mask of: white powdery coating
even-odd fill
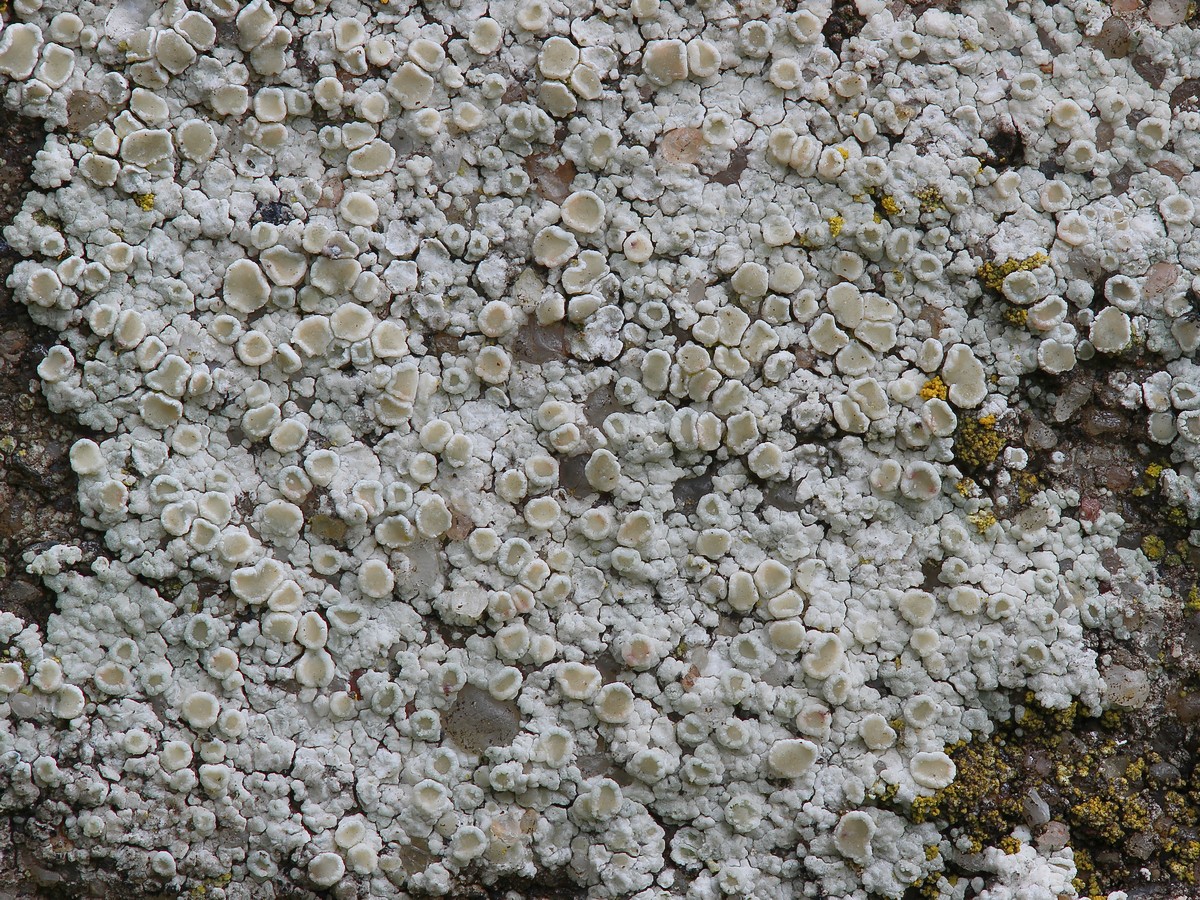
[[[825,8],[638,0],[601,11],[588,3],[431,2],[98,2],[81,15],[22,0],[0,39],[6,103],[56,126],[35,163],[36,186],[5,238],[24,257],[9,279],[17,297],[62,340],[39,369],[49,402],[107,438],[71,449],[85,523],[104,531],[111,558],[78,572],[79,548],[51,547],[28,561],[60,599],[46,633],[2,613],[0,639],[20,660],[0,667],[0,802],[21,807],[65,799],[77,812],[66,838],[173,892],[283,880],[380,898],[449,891],[456,878],[569,870],[591,896],[896,897],[942,870],[938,831],[879,807],[884,794],[899,808],[954,778],[946,746],[986,731],[1019,688],[1048,706],[1101,708],[1102,682],[1082,632],[1110,620],[1100,553],[1115,548],[1119,518],[1077,518],[1078,496],[1041,490],[1021,511],[993,505],[954,464],[953,435],[964,417],[1013,415],[1020,377],[1146,348],[1173,362],[1121,395],[1150,412],[1150,437],[1193,465],[1200,452],[1200,392],[1192,359],[1200,334],[1188,300],[1200,122],[1121,58],[1106,60],[1091,45],[1107,11],[1089,0],[910,17],[864,0],[862,33],[829,50]],[[1071,854],[1021,853],[989,860],[996,890],[1070,891]],[[1195,30],[1143,30],[1139,46],[1157,59],[1194,59]],[[1023,134],[1026,155],[1007,168],[984,153],[1001,122]],[[1200,508],[1191,479],[1163,476],[1176,504]],[[1146,561],[1122,550],[1129,578]]]

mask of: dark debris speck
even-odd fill
[[[857,35],[866,24],[866,20],[860,12],[854,0],[834,0],[831,13],[823,27],[822,32],[829,49],[840,56],[844,42]]]
[[[294,216],[289,205],[279,201],[273,201],[258,206],[252,219],[252,223],[263,222],[268,224],[280,226],[285,225],[292,220]]]

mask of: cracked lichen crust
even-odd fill
[[[1174,455],[1161,480],[1181,510],[1200,507],[1191,474],[1200,440],[1191,267],[1199,115],[1185,97],[1197,40],[1173,2],[1116,14],[1089,0],[1002,6],[969,0],[950,10],[879,3],[462,2],[15,0],[0,42],[6,104],[49,125],[30,196],[5,238],[23,257],[8,282],[36,319],[61,335],[38,370],[49,402],[98,434],[71,447],[85,524],[104,532],[108,556],[91,562],[67,545],[31,553],[26,563],[59,597],[46,629],[0,613],[0,805],[50,816],[75,854],[172,893],[266,897],[289,886],[368,898],[436,894],[507,878],[570,878],[590,897],[900,897],[913,886],[950,899],[980,886],[945,869],[992,874],[993,897],[1073,894],[1071,847],[962,848],[911,809],[955,783],[948,747],[990,730],[1019,688],[1044,708],[1101,710],[1103,682],[1083,632],[1120,617],[1105,560],[1121,559],[1127,580],[1147,571],[1146,553],[1113,550],[1123,521],[1023,473],[1029,457],[1014,441],[1022,375],[1056,376],[1132,352],[1158,354],[1162,370],[1123,384],[1122,405],[1147,411],[1147,438]]]

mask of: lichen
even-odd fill
[[[1153,561],[1158,561],[1163,559],[1167,551],[1167,546],[1163,538],[1157,535],[1147,535],[1142,540],[1141,548],[1147,558]]]
[[[1026,308],[1013,306],[1006,306],[1001,314],[1007,323],[1016,327],[1023,327],[1027,324],[1028,316],[1028,311]]]
[[[74,4],[29,2],[0,35],[0,67],[9,106],[46,123],[29,194],[6,235],[14,302],[53,331],[35,373],[52,406],[92,430],[59,452],[97,549],[25,541],[20,564],[58,599],[54,617],[0,613],[0,678],[0,806],[19,810],[23,853],[58,862],[30,836],[59,831],[105,874],[145,876],[154,893],[289,891],[447,896],[572,883],[578,895],[800,897],[1001,894],[1026,874],[1068,894],[1065,846],[1138,839],[1110,827],[1113,805],[1162,769],[1121,763],[1101,744],[1069,744],[1081,716],[1153,691],[1117,689],[1126,634],[1154,633],[1165,596],[1183,596],[1200,417],[1187,393],[1197,337],[1179,295],[1195,212],[1184,170],[1200,153],[1161,102],[1134,113],[1135,92],[1077,83],[1094,54],[1084,23],[1036,2],[1012,9],[1008,38],[971,4],[931,10],[837,0],[827,9],[632,0],[610,8],[510,0],[404,9],[356,0]],[[1133,421],[1177,471],[1139,475],[1120,458],[1070,457],[1025,424],[1034,399],[1053,396],[1103,450]],[[1058,814],[1080,833],[1018,835],[999,773],[1033,784],[1017,748],[1044,754]],[[1053,17],[1061,71],[1009,37],[1044,29]],[[1105,492],[1065,487],[1063,473],[1086,465],[1110,478]],[[5,467],[34,470],[38,449],[22,438],[2,457]],[[962,822],[983,791],[1000,791],[984,830]],[[1132,64],[1167,84],[1167,51]],[[0,526],[18,533],[27,511],[0,502]],[[1185,785],[1162,808],[1184,821]],[[1164,501],[1151,526],[1127,516]],[[1009,741],[972,757],[997,727]]]
[[[1006,443],[1005,437],[997,427],[995,417],[988,415],[979,417],[963,417],[960,421],[954,440],[954,451],[956,459],[971,467],[986,467],[995,463]]]
[[[1049,255],[1042,250],[1023,258],[1012,258],[1000,262],[986,261],[979,266],[976,271],[976,276],[986,289],[999,293],[1006,277],[1016,272],[1032,271],[1049,264]]]
[[[921,189],[916,192],[915,196],[919,203],[920,211],[924,214],[929,214],[940,211],[945,210],[945,203],[940,190],[936,186],[930,185]]]
[[[993,512],[989,510],[985,510],[969,515],[968,519],[980,534],[985,534],[993,525],[997,524],[997,519]]]
[[[1010,854],[1018,852],[1021,845],[1012,832],[1028,820],[1027,800],[1035,791],[1049,806],[1049,824],[1060,821],[1069,827],[1078,869],[1076,887],[1085,895],[1103,897],[1141,864],[1157,866],[1181,881],[1191,883],[1199,849],[1191,830],[1197,822],[1200,793],[1185,780],[1164,779],[1161,757],[1152,751],[1130,757],[1121,719],[1109,713],[1100,719],[1084,718],[1075,704],[1061,710],[1040,709],[1031,697],[1027,697],[1021,718],[1003,725],[987,738],[980,738],[950,749],[959,773],[954,784],[929,796],[914,798],[906,813],[915,821],[944,821],[953,844],[971,854],[992,846]],[[1032,829],[1035,843],[1047,825],[1036,824]],[[1114,870],[1111,861],[1114,851],[1124,862]],[[1170,820],[1167,826],[1156,811],[1161,807]]]
[[[948,387],[939,375],[926,380],[920,389],[919,396],[924,400],[934,399],[945,400],[948,395]]]

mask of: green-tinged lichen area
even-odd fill
[[[1081,896],[1103,897],[1120,888],[1137,897],[1193,896],[1200,869],[1200,772],[1197,768],[1197,686],[1200,681],[1200,594],[1192,512],[1167,486],[1175,475],[1170,458],[1148,434],[1145,416],[1119,403],[1120,385],[1156,371],[1162,362],[1139,350],[1118,360],[1083,366],[1067,379],[1036,378],[1024,387],[1025,411],[1008,424],[970,420],[960,425],[954,449],[973,474],[961,490],[989,493],[1004,515],[1021,515],[1041,488],[1076,490],[1080,516],[1091,521],[1113,511],[1123,518],[1122,539],[1105,561],[1110,574],[1101,588],[1121,594],[1126,628],[1092,636],[1111,673],[1112,708],[1101,717],[1089,717],[1076,706],[1044,710],[1030,694],[1014,702],[1013,711],[989,733],[951,749],[958,773],[952,786],[913,801],[905,811],[913,820],[945,823],[946,881],[964,877],[987,847],[1017,853],[1025,843],[1047,849],[1070,843],[1078,871],[1073,884]],[[1158,587],[1165,601],[1146,603],[1144,587],[1129,579],[1126,567],[1150,571],[1148,581]],[[1005,473],[997,451],[1004,446],[1019,448],[1029,456],[1019,472]],[[939,883],[929,882],[924,890],[936,897]]]

